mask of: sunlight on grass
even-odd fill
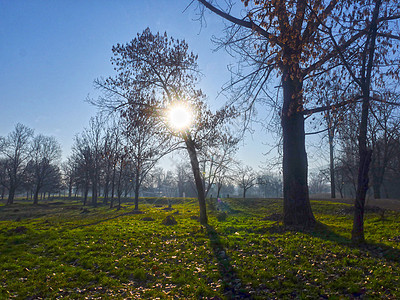
[[[37,210],[37,216],[26,213],[33,207],[27,204],[4,208],[15,214],[12,219],[5,220],[3,208],[0,213],[0,242],[0,298],[71,298],[105,298],[109,299],[144,298],[177,298],[192,299],[217,297],[223,299],[250,297],[257,299],[274,298],[282,299],[289,298],[400,298],[400,273],[398,213],[389,212],[383,223],[376,214],[366,213],[367,246],[359,248],[351,245],[348,233],[351,229],[351,214],[347,213],[347,205],[317,202],[311,204],[319,221],[330,226],[321,226],[310,232],[285,231],[279,218],[282,208],[282,200],[240,199],[225,200],[226,217],[218,218],[222,211],[210,211],[210,227],[201,226],[196,219],[198,212],[197,202],[174,199],[171,211],[166,209],[168,203],[158,202],[152,206],[150,199],[141,205],[143,214],[133,214],[133,206],[125,203],[120,211],[111,210],[104,206],[88,207],[88,212],[83,214],[78,204],[64,204],[43,206]],[[179,224],[171,226],[162,225],[162,220],[167,216],[173,216]],[[18,212],[22,218],[16,222]]]

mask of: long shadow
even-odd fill
[[[353,243],[350,239],[339,234],[335,232],[328,226],[322,223],[318,222],[313,229],[303,230],[305,229],[285,228],[284,226],[280,225],[272,227],[271,230],[277,232],[294,231],[301,232],[317,238],[329,241],[332,241],[341,245],[354,249],[358,249],[368,254],[372,257],[377,258],[383,258],[389,261],[396,262],[400,262],[400,250],[389,246],[382,243],[367,243],[357,244]]]
[[[241,280],[231,264],[231,260],[227,254],[226,250],[222,244],[221,240],[218,233],[212,226],[208,225],[206,228],[208,236],[210,240],[210,244],[213,250],[213,253],[216,259],[217,259],[219,272],[221,276],[223,284],[224,294],[228,299],[254,299],[246,290],[242,285]]]

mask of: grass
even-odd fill
[[[312,201],[313,210],[320,224],[314,230],[301,232],[285,229],[279,221],[282,208],[281,200],[239,199],[225,200],[223,208],[226,213],[210,211],[210,226],[202,228],[196,219],[198,209],[194,200],[183,202],[175,199],[172,211],[166,210],[163,201],[147,201],[141,205],[141,214],[134,213],[132,204],[124,204],[120,210],[111,210],[106,207],[88,207],[85,211],[79,203],[62,200],[34,206],[30,204],[15,204],[11,206],[0,206],[0,299],[51,299],[62,298],[79,299],[174,298],[197,299],[231,299],[236,297],[260,299],[352,299],[357,298],[400,299],[400,232],[398,212],[387,212],[383,220],[378,213],[367,212],[365,225],[367,245],[359,247],[353,246],[350,241],[352,218],[348,205],[322,201]],[[175,218],[179,224],[171,226],[162,225],[162,221],[170,214]]]

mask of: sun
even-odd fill
[[[189,106],[183,103],[179,102],[180,103],[175,103],[171,105],[167,112],[167,117],[168,123],[174,130],[181,131],[188,129],[191,125],[193,121],[193,115],[192,111]]]

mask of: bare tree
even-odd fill
[[[257,175],[255,171],[254,171],[252,167],[241,164],[239,164],[237,168],[236,175],[237,173],[237,179],[236,181],[238,185],[243,191],[243,198],[246,198],[246,194],[248,190],[257,184]]]
[[[7,204],[13,204],[16,191],[18,187],[22,184],[25,173],[25,169],[30,157],[30,144],[33,134],[33,130],[19,123],[15,127],[15,129],[4,138],[4,137],[0,139],[0,153],[4,159],[4,167],[7,178],[4,182],[9,193]]]
[[[187,191],[187,187],[190,183],[189,184],[190,180],[187,178],[190,178],[190,166],[184,163],[181,163],[176,165],[176,176],[178,193],[178,197],[183,197],[189,194]]]
[[[396,140],[397,140],[400,127],[399,107],[382,101],[382,103],[373,103],[370,108],[372,116],[369,120],[369,138],[372,150],[371,165],[370,171],[374,196],[375,200],[381,198],[381,190],[388,167],[391,159],[394,157],[397,150]],[[389,93],[385,93],[383,96],[388,99],[387,102],[396,103],[398,97],[394,97]]]
[[[205,197],[207,193],[204,180],[204,174],[202,174],[199,159],[199,153],[206,153],[206,148],[221,145],[220,138],[223,134],[228,132],[227,125],[227,121],[231,119],[234,115],[234,111],[226,108],[223,108],[215,112],[212,112],[201,99],[203,97],[195,98],[193,95],[186,103],[194,113],[192,125],[188,128],[182,128],[182,130],[175,131],[174,135],[184,141],[186,150],[189,157],[193,173],[200,209],[200,223],[207,224],[208,220],[207,217]]]
[[[57,165],[51,164],[47,173],[48,174],[44,180],[43,186],[42,191],[43,189],[43,194],[48,192],[48,196],[50,199],[50,195],[56,193],[60,194],[62,186],[62,175],[60,169]]]
[[[205,188],[205,195],[207,196],[214,185],[217,184],[217,197],[218,199],[223,182],[227,175],[228,170],[234,162],[234,156],[237,150],[237,143],[239,142],[239,138],[234,137],[231,133],[216,135],[213,143],[207,147],[204,147],[199,153],[201,167],[203,175],[203,184]]]
[[[63,179],[68,190],[68,199],[72,199],[72,192],[73,188],[76,183],[76,170],[77,166],[76,163],[77,163],[73,158],[73,156],[67,157],[67,161],[63,162],[61,167],[62,171]]]
[[[309,176],[309,183],[308,183],[310,191],[310,194],[320,194],[328,192],[329,188],[328,185],[328,181],[326,180],[326,176],[323,175],[321,171],[317,171],[315,172],[311,172]]]
[[[172,151],[176,148],[176,144],[172,142],[170,136],[159,134],[163,131],[158,120],[152,116],[153,111],[148,108],[154,106],[155,100],[145,101],[143,98],[141,103],[146,104],[146,106],[130,107],[124,112],[126,128],[127,129],[123,131],[127,141],[127,149],[129,157],[134,168],[133,178],[133,182],[135,198],[135,210],[139,210],[139,196],[140,188],[147,175],[161,158]]]
[[[160,135],[175,136],[179,142],[184,144],[189,156],[198,194],[200,213],[200,223],[207,224],[205,193],[197,156],[198,149],[211,141],[218,131],[217,127],[224,122],[228,114],[227,110],[223,110],[213,113],[205,106],[203,93],[195,88],[199,75],[197,63],[197,56],[189,52],[187,43],[183,40],[176,40],[172,38],[168,38],[166,34],[154,34],[147,28],[127,45],[116,44],[113,48],[114,56],[112,60],[118,75],[104,80],[97,80],[95,85],[104,91],[104,96],[93,102],[98,106],[116,111],[126,108],[124,116],[137,115],[144,112],[148,119],[153,118],[157,121],[151,124],[161,124],[158,128]],[[166,133],[165,113],[174,102],[180,102],[193,107],[197,115],[196,123],[191,129],[176,134],[172,131]]]
[[[266,198],[271,197],[282,197],[282,182],[281,178],[276,175],[269,172],[262,172],[264,173],[260,173],[257,177],[257,184],[261,190],[262,196]]]
[[[33,138],[31,143],[30,158],[27,169],[33,184],[34,193],[34,197],[33,204],[38,204],[38,198],[39,194],[45,186],[46,182],[49,182],[51,178],[55,174],[53,165],[58,162],[61,157],[61,148],[59,144],[54,137],[50,137],[39,134]]]
[[[358,136],[358,151],[359,159],[357,181],[357,187],[352,234],[352,241],[356,243],[362,243],[365,241],[364,234],[364,213],[365,199],[369,184],[369,171],[372,154],[372,150],[368,146],[368,124],[371,102],[371,92],[375,86],[383,86],[388,77],[397,80],[399,79],[398,57],[388,54],[389,48],[393,46],[393,40],[400,40],[400,35],[393,35],[393,30],[397,25],[389,26],[390,21],[397,21],[400,17],[398,13],[398,4],[394,1],[386,1],[376,0],[371,2],[367,1],[359,1],[353,5],[354,14],[343,15],[341,22],[344,28],[350,28],[350,32],[362,32],[363,34],[354,45],[354,48],[341,49],[331,27],[318,19],[322,27],[321,31],[327,33],[339,55],[338,56],[345,69],[355,85],[359,88],[361,101],[361,109],[360,122]],[[316,15],[315,11],[312,12]]]
[[[380,17],[376,14],[381,6],[381,1],[370,2],[362,1],[347,3],[335,0],[327,2],[305,0],[280,2],[262,1],[243,1],[244,7],[241,17],[234,17],[233,2],[225,1],[228,7],[222,8],[221,2],[199,0],[201,16],[205,7],[226,20],[231,24],[226,27],[227,38],[221,41],[225,47],[240,55],[242,64],[237,76],[233,83],[241,85],[243,93],[236,93],[244,98],[252,108],[260,94],[266,91],[265,83],[274,69],[279,71],[283,93],[283,101],[281,115],[283,136],[284,224],[307,226],[315,223],[308,199],[307,176],[307,160],[304,141],[304,114],[330,109],[331,107],[320,107],[316,109],[304,109],[304,96],[309,90],[317,88],[322,84],[317,76],[340,65],[360,66],[360,61],[354,64],[340,61],[343,57],[362,57],[362,76],[353,79],[362,84],[363,100],[369,92],[370,68],[374,53],[376,37],[382,38],[381,61],[387,60],[387,40],[391,38],[399,39],[387,25],[388,21],[398,19],[398,9],[396,1],[386,1]],[[363,177],[360,181],[359,198],[364,194],[366,169],[362,168]],[[343,76],[343,69],[339,68],[336,79],[340,81]],[[364,163],[368,161],[368,155],[361,154],[360,158]],[[247,68],[252,70],[247,76],[240,73]],[[395,74],[393,68],[388,68],[389,74]],[[360,146],[365,143],[362,132]],[[350,99],[341,105],[356,101]],[[364,103],[364,115],[368,105]],[[359,53],[364,52],[359,56],[353,53]],[[376,26],[379,21],[379,31]]]
[[[75,137],[75,142],[73,148],[73,154],[78,162],[78,170],[80,182],[84,190],[84,204],[86,204],[89,188],[91,186],[92,198],[92,205],[97,205],[97,202],[99,191],[100,178],[102,165],[102,159],[104,140],[104,123],[98,115],[94,118],[91,118],[88,128],[85,128],[83,132]]]
[[[9,186],[8,182],[7,169],[6,170],[7,163],[6,159],[2,158],[0,158],[0,176],[1,200],[3,200],[8,186]]]
[[[323,37],[318,30],[318,19],[307,12],[307,1],[290,1],[290,5],[283,2],[254,1],[256,2],[244,1],[245,8],[243,17],[235,17],[232,12],[232,3],[227,0],[228,6],[224,11],[219,4],[204,0],[199,0],[201,12],[204,7],[228,21],[231,25],[226,27],[227,39],[223,42],[226,47],[239,54],[246,66],[239,70],[250,68],[249,76],[240,75],[232,83],[243,84],[243,92],[237,94],[244,97],[252,108],[260,93],[265,93],[265,84],[274,69],[280,70],[283,93],[283,102],[281,116],[281,122],[283,130],[283,171],[284,193],[284,221],[286,225],[310,226],[315,223],[308,196],[307,177],[307,157],[305,149],[305,138],[303,109],[303,81],[324,64],[332,55],[328,48],[324,49]],[[334,3],[325,7],[319,1],[312,4],[320,11],[320,17],[325,20],[330,16],[334,7]]]

